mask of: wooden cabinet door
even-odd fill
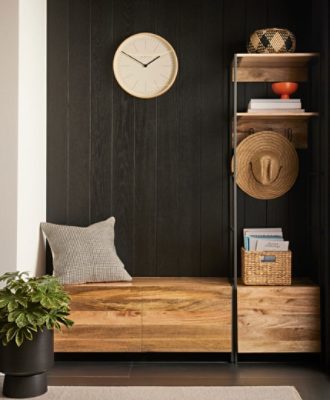
[[[142,352],[231,352],[231,287],[226,279],[214,278],[162,278],[161,287],[150,280],[150,284],[141,288],[143,293],[142,330]]]
[[[74,326],[70,329],[65,329],[60,333],[56,333],[55,340],[55,352],[141,352],[141,330],[142,326],[141,307],[141,301],[139,288],[125,283],[111,284],[96,284],[74,285],[67,287],[71,297],[71,312],[70,317],[74,322]]]

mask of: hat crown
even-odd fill
[[[274,183],[278,179],[281,169],[280,161],[279,160],[275,153],[267,151],[269,152],[264,152],[258,153],[256,157],[251,160],[251,169],[255,180],[261,184],[266,186]]]
[[[239,187],[250,196],[259,199],[268,200],[276,198],[286,193],[292,187],[298,176],[299,162],[297,153],[292,143],[280,133],[272,131],[262,131],[250,135],[240,142],[236,151],[236,182]],[[235,153],[232,159],[232,170],[235,174]]]

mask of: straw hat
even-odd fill
[[[280,134],[272,131],[263,131],[249,136],[238,145],[236,153],[237,159],[237,185],[245,192],[251,196],[258,199],[273,199],[279,197],[289,191],[295,182],[298,174],[299,164],[298,157],[295,149],[289,140]],[[232,170],[234,170],[234,158],[232,161]]]

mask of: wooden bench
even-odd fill
[[[55,352],[231,352],[231,323],[232,289],[226,278],[176,278],[134,278],[132,282],[106,283],[71,285],[65,286],[71,295],[71,317],[75,322],[74,327],[69,330],[65,329],[55,335]]]

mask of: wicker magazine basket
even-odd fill
[[[247,251],[243,248],[241,249],[242,269],[242,279],[244,284],[249,285],[291,285],[291,265],[292,255],[291,251],[266,252],[254,251]]]

